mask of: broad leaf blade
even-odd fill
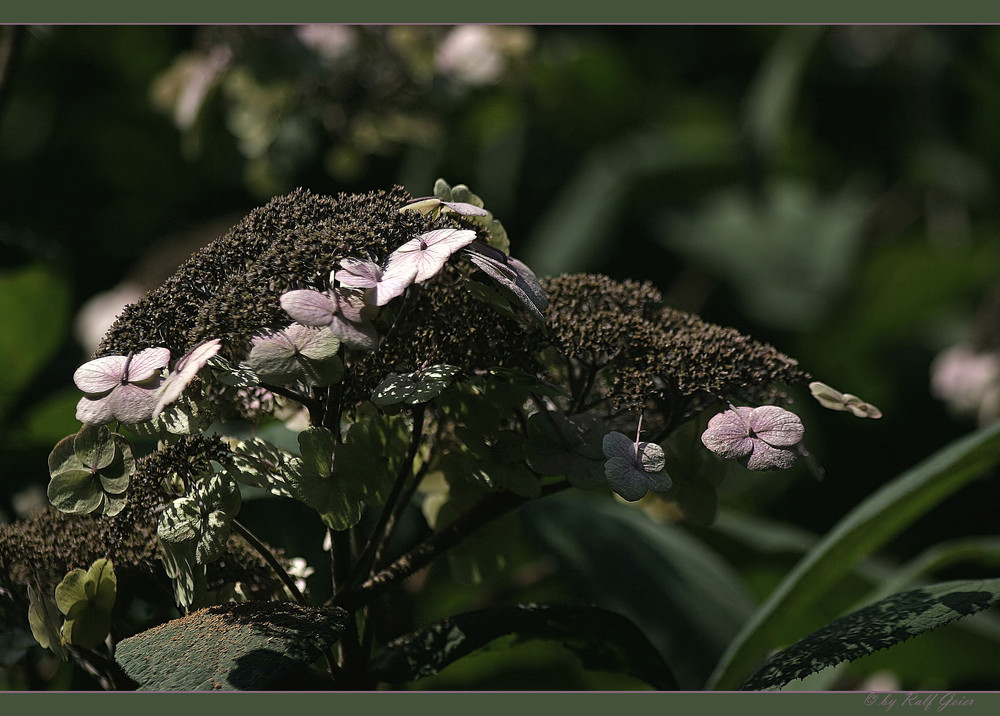
[[[640,627],[670,665],[683,689],[701,689],[723,651],[752,612],[754,606],[737,573],[715,553],[677,527],[654,522],[639,510],[605,499],[592,499],[585,495],[564,493],[524,505],[519,512],[527,532],[559,561],[564,576],[576,586],[584,600],[623,615]]]
[[[503,636],[514,635],[521,639],[555,639],[580,658],[585,667],[629,674],[663,690],[678,689],[677,684],[670,670],[639,628],[622,615],[593,606],[525,605],[493,607],[448,618],[391,642],[375,656],[372,665],[376,677],[391,683],[401,683],[436,674],[453,662]]]
[[[744,690],[759,690],[778,689],[792,681],[845,661],[849,661],[891,646],[922,633],[993,606],[1000,600],[1000,579],[947,582],[893,595],[836,620],[809,635],[775,656],[743,685]]]
[[[782,614],[804,610],[835,586],[861,560],[868,556],[941,501],[1000,462],[1000,424],[995,424],[952,443],[882,487],[841,520],[820,543],[813,548],[781,583],[732,642],[709,682],[709,688],[724,690],[736,688],[771,648],[782,643],[787,643],[801,635],[784,633]]]
[[[115,658],[128,675],[139,684],[139,690],[178,691],[223,690],[260,690],[278,679],[310,664],[339,639],[347,623],[347,613],[339,608],[310,608],[286,602],[246,602],[205,608],[119,642]]]

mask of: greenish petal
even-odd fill
[[[66,437],[58,442],[48,456],[48,465],[50,476],[54,476],[60,473],[69,470],[76,470],[86,468],[77,456],[74,449],[74,442],[77,435],[75,434]]]
[[[84,467],[64,471],[54,476],[48,485],[47,494],[50,502],[61,511],[74,514],[84,514],[96,510],[100,505],[104,495],[99,478]]]

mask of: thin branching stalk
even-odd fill
[[[387,540],[388,526],[404,488],[413,473],[413,465],[422,440],[425,415],[425,407],[421,405],[413,409],[413,424],[408,449],[390,493],[365,548],[359,558],[346,584],[351,585],[362,574],[370,576],[382,546]]]
[[[289,591],[297,603],[301,605],[307,605],[307,601],[298,589],[294,581],[270,550],[254,535],[238,521],[234,519],[231,523],[234,530],[250,544],[257,553],[261,555]]]
[[[369,603],[374,597],[418,571],[449,549],[462,542],[487,523],[518,507],[531,499],[508,492],[501,492],[486,496],[475,506],[439,532],[432,535],[387,567],[379,571],[357,588],[335,594],[331,603],[349,610],[356,609]],[[561,491],[569,486],[568,482],[563,481],[542,487],[542,497]]]

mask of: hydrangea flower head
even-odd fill
[[[798,416],[788,410],[772,405],[757,407],[735,407],[715,415],[710,421],[701,439],[708,449],[727,459],[736,459],[749,470],[787,469],[794,464],[799,453],[797,448],[804,435],[804,428]]]
[[[86,394],[77,405],[76,418],[83,423],[102,425],[115,420],[129,424],[135,424],[151,419],[157,403],[162,369],[169,364],[170,352],[167,348],[152,347],[133,355],[123,356],[118,355],[106,356],[87,362],[76,370],[73,377],[75,385]]]

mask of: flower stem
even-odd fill
[[[231,523],[234,530],[250,544],[257,553],[261,555],[289,591],[297,603],[301,605],[307,605],[305,598],[298,589],[294,581],[281,565],[268,547],[239,522],[234,519]]]
[[[461,542],[487,523],[516,508],[530,499],[508,492],[501,492],[486,496],[474,507],[441,530],[426,539],[409,552],[403,555],[390,565],[374,574],[357,588],[337,593],[331,601],[335,605],[349,610],[356,609],[368,603],[377,595],[421,569],[447,550]],[[542,497],[561,491],[569,486],[569,482],[563,481],[542,487]]]

